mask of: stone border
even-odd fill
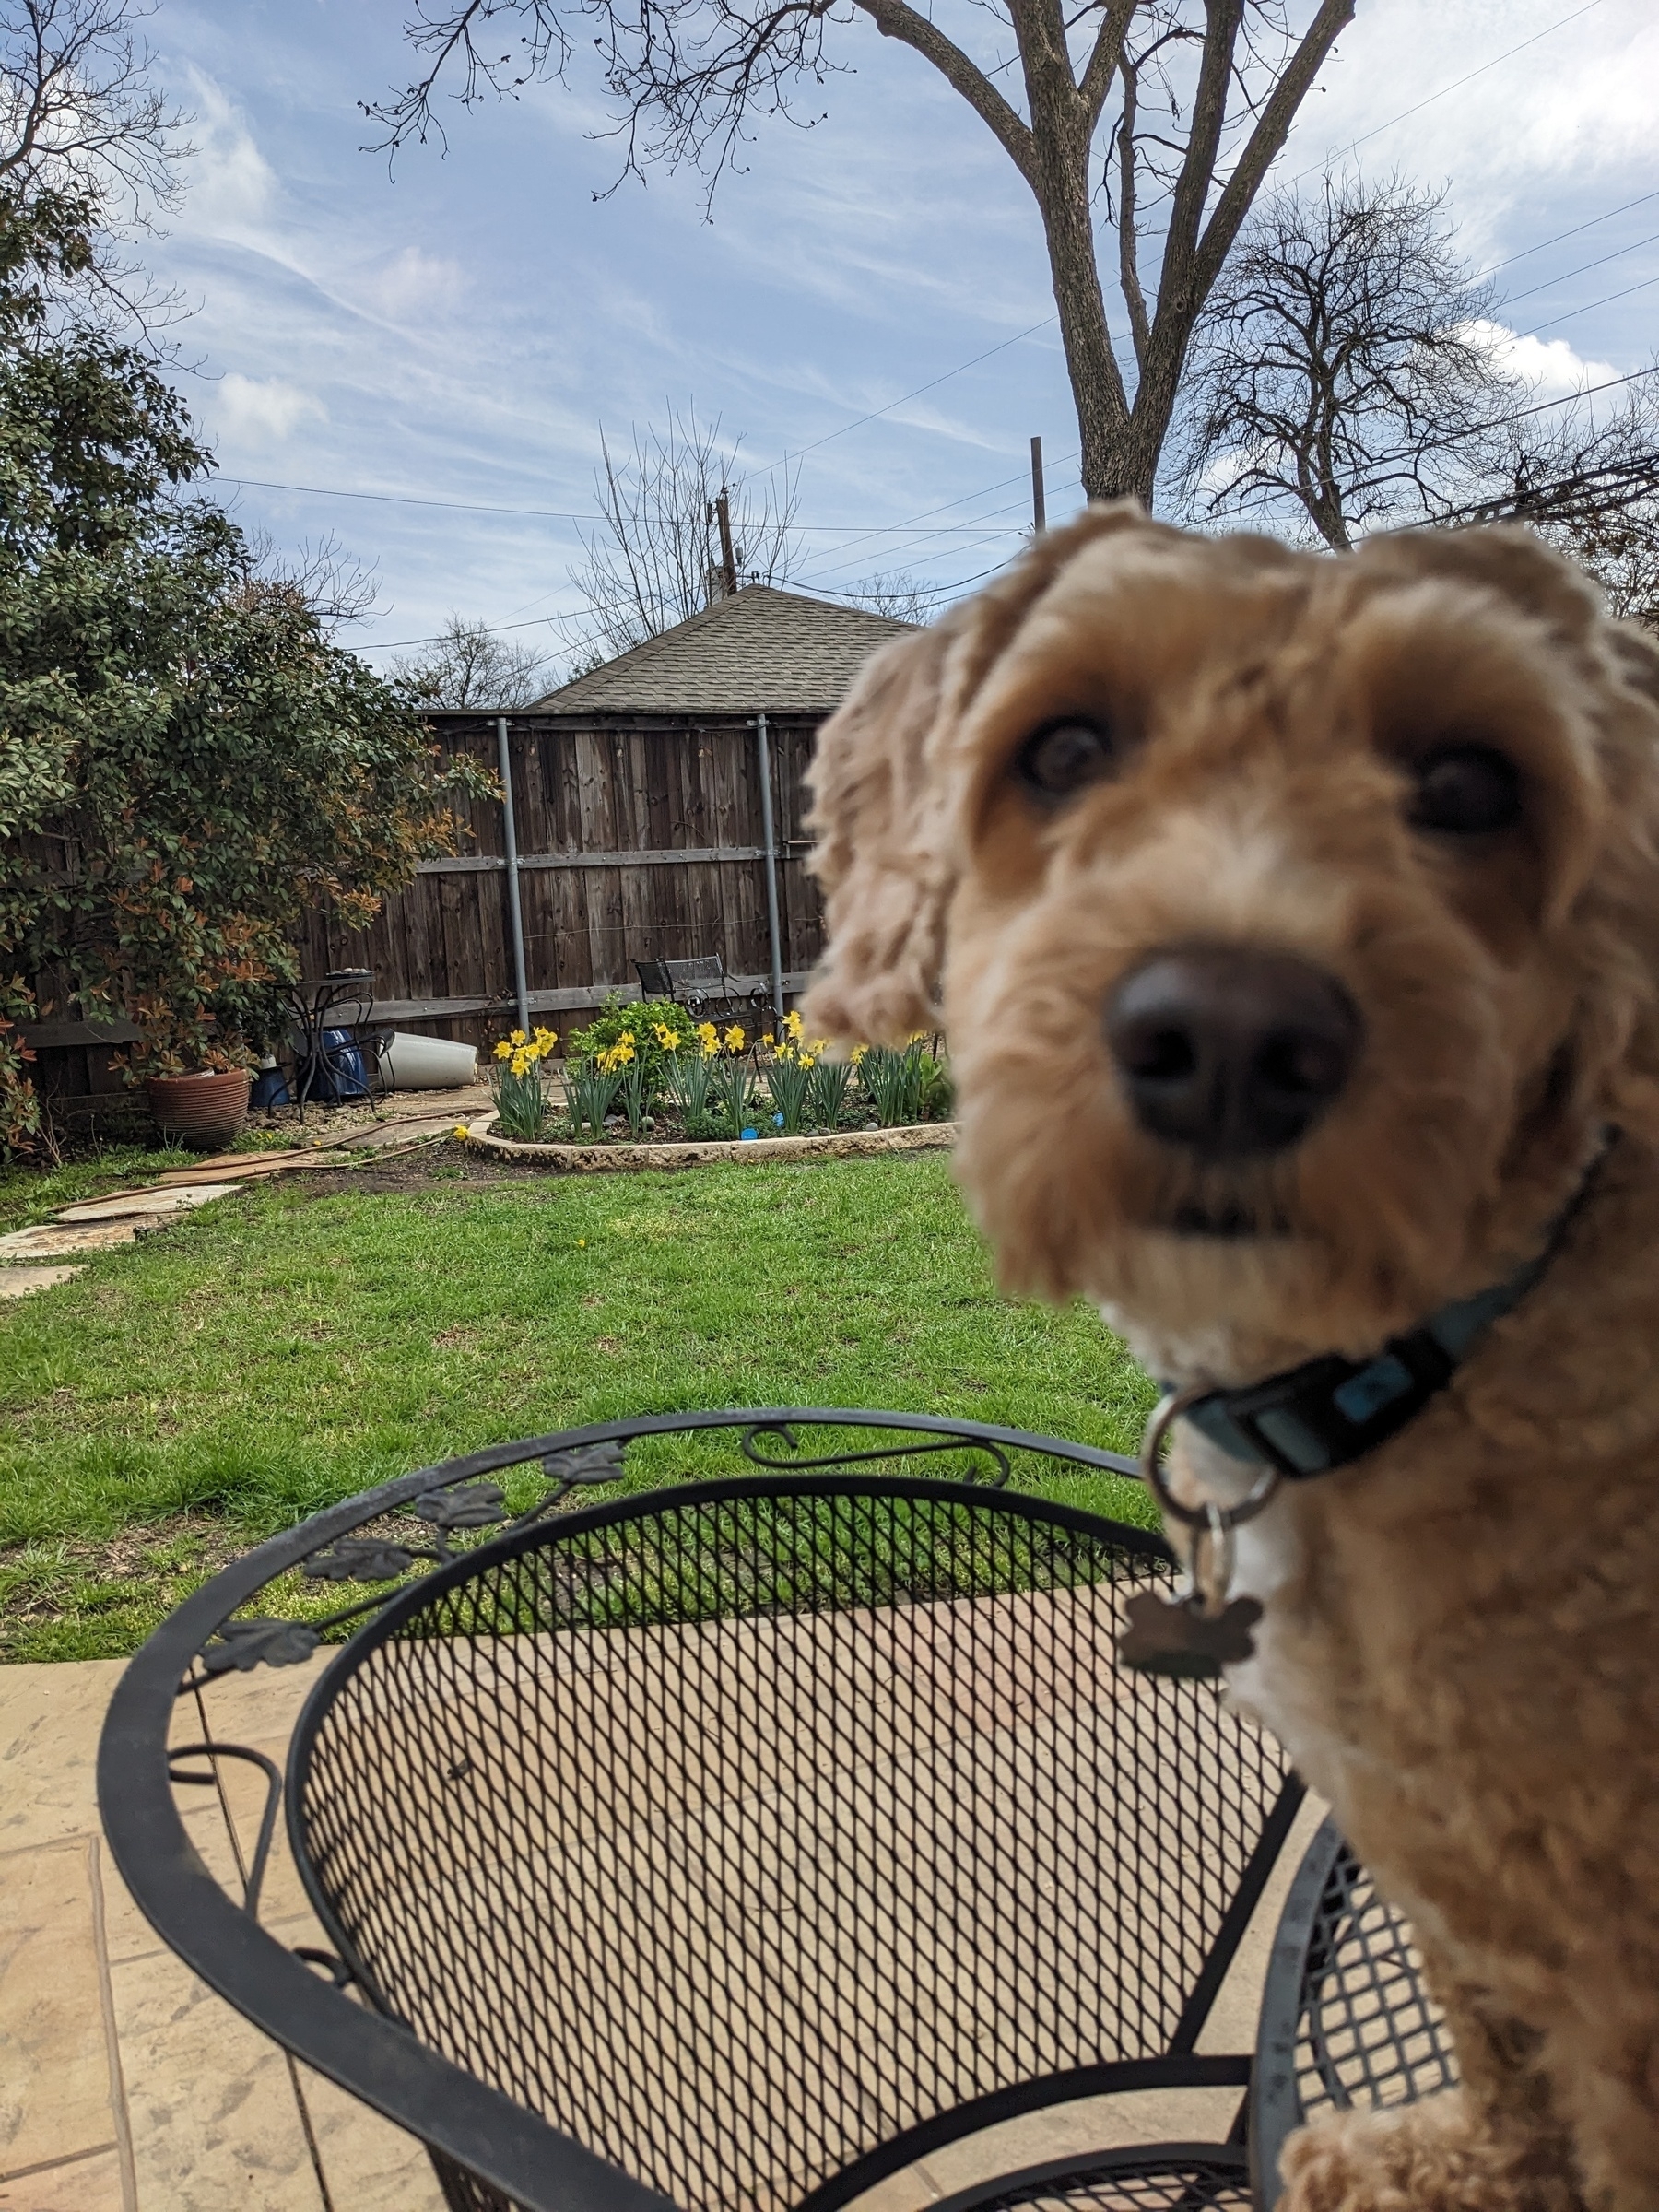
[[[582,1172],[679,1169],[733,1160],[750,1162],[843,1158],[953,1147],[960,1125],[953,1122],[810,1135],[695,1142],[577,1144],[531,1143],[510,1140],[491,1132],[497,1117],[492,1112],[466,1125],[467,1142],[503,1156],[539,1161],[559,1171]]]

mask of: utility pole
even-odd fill
[[[725,596],[735,596],[738,588],[736,570],[729,512],[728,489],[724,484],[714,504],[720,540],[723,586]]]
[[[1041,535],[1046,527],[1046,506],[1041,437],[1034,435],[1030,441],[1033,527],[1033,535]]]

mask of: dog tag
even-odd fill
[[[1128,1625],[1117,1643],[1118,1657],[1129,1669],[1179,1678],[1198,1679],[1218,1677],[1223,1666],[1249,1659],[1254,1652],[1253,1631],[1264,1610],[1258,1601],[1250,1597],[1238,1597],[1213,1616],[1204,1612],[1197,1593],[1171,1602],[1150,1591],[1130,1597],[1125,1607]]]

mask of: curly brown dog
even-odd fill
[[[938,627],[883,650],[822,735],[814,782],[830,947],[806,1011],[827,1035],[888,1041],[944,1023],[961,1102],[960,1174],[1010,1289],[1088,1297],[1171,1385],[1209,1389],[1234,1425],[1177,1423],[1180,1495],[1237,1501],[1271,1464],[1284,1476],[1267,1509],[1240,1530],[1232,1591],[1263,1602],[1253,1657],[1227,1670],[1232,1694],[1274,1729],[1417,1930],[1459,2046],[1464,2088],[1402,2112],[1323,2120],[1295,2139],[1285,2167],[1296,2212],[1659,2206],[1659,653],[1605,618],[1590,584],[1521,531],[1396,535],[1331,559],[1245,536],[1205,542],[1118,508],[1090,510]],[[1289,1426],[1250,1425],[1248,1386],[1290,1377]],[[1321,1427],[1382,1440],[1321,1470]]]

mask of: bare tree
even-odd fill
[[[612,657],[701,610],[726,590],[719,502],[725,500],[735,582],[775,582],[786,577],[796,553],[792,527],[796,506],[796,474],[789,468],[740,477],[736,466],[740,440],[723,441],[719,423],[700,424],[693,404],[682,415],[670,406],[665,429],[633,429],[629,452],[618,458],[603,434],[594,489],[604,520],[601,530],[582,533],[584,559],[571,570],[571,580],[587,604],[584,612],[566,618],[563,627],[579,658]]]
[[[122,251],[122,244],[176,205],[182,189],[181,168],[192,150],[182,135],[187,121],[152,83],[153,58],[138,27],[153,10],[137,0],[0,0],[0,192],[15,206],[33,203],[45,194],[74,207],[93,242],[90,257],[59,270],[63,295],[112,324],[137,324],[150,330],[176,318],[178,295],[160,290]]]
[[[374,566],[348,550],[331,532],[315,540],[305,539],[290,553],[279,553],[268,530],[259,529],[247,533],[244,540],[249,591],[287,595],[308,610],[331,636],[346,626],[365,619],[375,611],[380,593]]]
[[[1394,177],[1375,186],[1352,174],[1330,178],[1312,199],[1277,193],[1257,208],[1212,297],[1194,345],[1186,410],[1182,489],[1200,516],[1254,512],[1298,521],[1339,550],[1368,523],[1423,521],[1445,512],[1501,466],[1510,443],[1496,422],[1526,396],[1523,381],[1504,371],[1493,347],[1494,293],[1473,280],[1454,250],[1442,192],[1425,192]]]
[[[905,569],[877,572],[854,582],[845,592],[837,594],[871,612],[900,621],[924,626],[938,609],[941,594],[939,588]]]
[[[390,677],[404,686],[418,704],[452,708],[523,708],[535,702],[549,687],[549,665],[546,654],[535,646],[508,641],[479,621],[468,621],[457,612],[451,615],[438,638],[420,653],[394,656],[389,665]]]
[[[1355,7],[1355,0],[1082,0],[1074,11],[1054,0],[957,0],[959,38],[949,35],[946,3],[921,8],[905,0],[849,0],[847,4],[936,70],[994,135],[1038,206],[1081,440],[1083,487],[1091,499],[1135,493],[1150,504],[1194,324],[1305,97]],[[835,0],[419,0],[406,32],[421,71],[404,89],[365,112],[384,128],[382,149],[442,130],[433,102],[446,79],[464,106],[565,69],[582,20],[591,20],[625,150],[625,173],[657,160],[700,164],[713,189],[759,119],[778,115],[810,125],[796,102],[815,97],[834,63],[825,30],[850,19]],[[1107,233],[1115,241],[1113,276],[1134,366],[1127,375],[1115,351],[1096,248],[1096,194],[1104,194]],[[975,58],[987,18],[1015,51],[997,60]],[[500,53],[499,18],[518,18],[522,35]]]
[[[1659,629],[1659,364],[1657,360],[1648,372],[1625,386],[1620,400],[1610,407],[1595,394],[1581,394],[1565,408],[1530,409],[1507,427],[1508,449],[1488,496],[1467,505],[1453,518],[1462,524],[1509,518],[1524,521],[1585,568],[1601,583],[1612,614]]]

